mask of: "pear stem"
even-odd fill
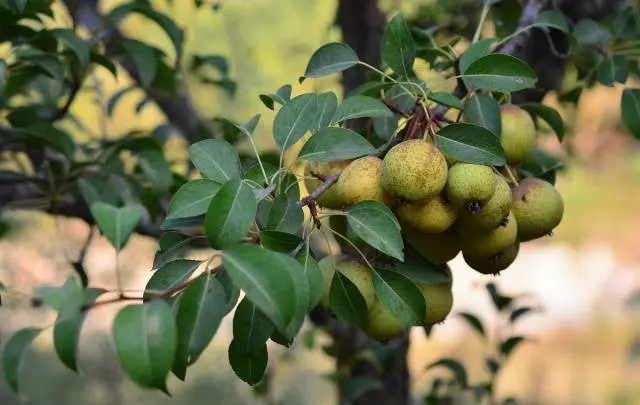
[[[508,165],[505,165],[505,169],[508,176],[511,181],[515,186],[519,186],[519,183],[517,179],[511,169]]]

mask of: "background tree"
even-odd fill
[[[140,296],[92,287],[81,259],[73,264],[78,276],[60,286],[40,289],[33,305],[47,304],[61,314],[54,331],[57,352],[64,364],[74,369],[77,335],[85,312],[98,305],[129,300],[139,302],[122,310],[115,320],[114,339],[124,371],[139,385],[163,389],[169,370],[181,379],[214,335],[220,320],[236,305],[240,289],[247,294],[234,313],[234,338],[229,351],[230,363],[240,378],[253,385],[261,381],[267,362],[266,339],[289,346],[310,308],[300,303],[319,293],[317,261],[325,252],[312,222],[303,227],[303,206],[314,221],[320,221],[316,201],[338,178],[328,175],[310,196],[299,195],[295,173],[283,164],[283,154],[258,154],[251,136],[261,118],[257,115],[243,124],[203,117],[192,101],[185,78],[204,67],[216,68],[223,78],[204,82],[234,91],[224,59],[209,55],[185,55],[182,28],[147,1],[129,2],[102,14],[96,1],[68,1],[69,28],[50,29],[41,25],[42,15],[52,15],[50,1],[0,1],[3,22],[2,41],[11,43],[12,55],[3,63],[2,99],[5,121],[0,130],[0,152],[9,162],[0,174],[1,207],[38,209],[56,215],[77,217],[97,226],[119,252],[133,231],[160,239],[155,264],[156,273]],[[551,108],[538,103],[549,90],[562,90],[565,62],[572,61],[578,68],[577,81],[560,98],[575,103],[584,87],[625,81],[638,73],[636,11],[625,2],[469,1],[433,3],[422,10],[418,19],[407,24],[399,14],[388,27],[376,1],[340,1],[336,18],[348,47],[332,44],[314,53],[304,75],[309,78],[342,72],[346,98],[358,95],[382,99],[371,112],[361,99],[338,121],[323,118],[322,111],[345,108],[332,93],[310,93],[291,98],[291,85],[261,97],[268,108],[280,108],[273,127],[274,140],[281,150],[289,149],[308,132],[317,139],[299,150],[302,158],[324,153],[331,160],[353,159],[365,155],[384,155],[395,143],[421,135],[433,124],[464,120],[475,124],[475,140],[453,138],[463,149],[446,149],[456,159],[484,164],[480,155],[468,155],[470,148],[505,158],[496,141],[481,141],[499,117],[479,118],[468,111],[466,102],[480,89],[488,99],[519,104],[533,115],[547,122],[563,141],[563,122]],[[383,345],[369,340],[361,330],[362,306],[349,308],[344,299],[359,296],[350,281],[336,276],[346,290],[331,299],[331,311],[319,306],[311,311],[311,320],[332,333],[342,402],[409,404],[409,377],[406,365],[407,333]],[[74,118],[68,113],[79,91],[86,87],[96,64],[115,72],[115,63],[120,64],[147,94],[141,105],[155,103],[189,143],[190,162],[181,173],[171,167],[161,147],[169,126],[160,126],[150,134],[129,134],[118,141],[99,137],[88,142],[75,141],[64,129]],[[392,222],[374,221],[382,208],[380,204],[346,212],[352,228],[360,239],[383,254],[378,260],[404,262],[395,245],[400,238]],[[122,34],[117,25],[128,13],[139,13],[159,24],[174,45],[174,56]],[[18,331],[7,344],[3,358],[6,381],[16,390],[21,355],[41,329],[34,328]],[[432,89],[411,71],[415,57],[458,81],[449,94]],[[541,152],[521,166],[519,175],[553,179],[562,162]],[[636,90],[626,90],[621,103],[625,123],[633,134],[638,135]],[[216,249],[208,262],[182,259],[188,247],[204,245]],[[462,34],[473,44],[461,55],[454,50]],[[369,350],[383,365],[382,370],[357,355]],[[507,69],[492,52],[514,55]],[[325,128],[341,128],[341,143],[337,143]],[[303,293],[305,281],[295,277],[301,262],[309,283]],[[398,118],[413,118],[416,126],[398,124]],[[495,32],[482,40],[483,28],[493,25]],[[373,229],[375,235],[352,224],[353,220]],[[488,101],[479,107],[490,110],[497,101]],[[192,180],[194,166],[204,178]],[[275,269],[263,267],[264,262],[281,264]],[[232,147],[249,139],[249,148]],[[364,137],[344,130],[348,127],[358,130]],[[113,109],[119,98],[114,97],[107,108]],[[401,105],[388,100],[394,93]],[[150,327],[161,324],[162,334]],[[477,72],[467,72],[475,61]],[[262,247],[247,247],[242,241]]]

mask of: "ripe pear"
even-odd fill
[[[512,194],[510,186],[501,175],[495,174],[496,182],[494,193],[477,212],[473,213],[466,210],[460,211],[460,218],[458,222],[463,229],[480,230],[489,230],[498,227],[503,220],[508,214],[512,206]]]
[[[408,329],[410,328],[392,314],[380,301],[376,299],[370,309],[367,322],[363,330],[369,337],[379,341],[386,341],[398,336]]]
[[[319,265],[323,275],[324,287],[324,294],[320,303],[326,307],[330,307],[330,291],[335,271],[339,271],[343,275],[347,277],[358,289],[362,295],[369,309],[373,303],[375,298],[373,286],[373,274],[370,268],[365,264],[346,256],[338,256],[332,255],[324,258],[319,261]]]
[[[342,172],[336,185],[338,197],[344,206],[349,206],[365,200],[375,200],[381,202],[390,208],[393,204],[394,200],[381,186],[380,179],[382,168],[382,160],[374,156],[367,156],[358,159],[350,163]]]
[[[426,202],[420,202],[414,203],[406,202],[399,205],[396,210],[398,217],[402,223],[414,228],[419,231],[431,233],[441,233],[451,227],[456,220],[457,216],[456,212],[445,199],[441,193],[438,196]]]
[[[445,188],[446,196],[451,204],[455,209],[459,209],[463,208],[472,213],[476,213],[493,194],[495,189],[496,180],[494,172],[490,167],[482,165],[465,163],[457,163],[450,168]]]
[[[511,211],[503,223],[496,228],[488,231],[481,231],[477,232],[463,231],[460,236],[463,253],[470,257],[489,257],[497,254],[505,250],[516,242],[518,234],[518,225],[514,215]]]
[[[550,234],[555,227],[558,226],[562,219],[564,211],[564,205],[562,197],[553,185],[539,178],[529,177],[521,181],[519,185],[513,189],[513,205],[512,210],[518,222],[518,239],[521,241],[527,241],[541,237]]]
[[[335,175],[340,175],[343,171],[351,162],[351,160],[342,160],[340,161],[316,162],[308,162],[308,163],[305,169],[305,185],[309,193],[313,192],[317,188],[323,183],[323,181],[314,176],[325,177]],[[338,194],[336,184],[334,184],[325,191],[316,201],[320,206],[331,209],[338,209],[342,208],[343,204]]]
[[[441,192],[446,183],[448,170],[447,162],[444,156],[433,144],[418,139],[414,139],[400,143],[389,150],[383,160],[381,178],[382,187],[392,195],[411,202],[416,202],[434,197]]]
[[[536,130],[534,121],[528,112],[521,108],[511,104],[501,106],[502,131],[500,136],[501,144],[509,164],[517,164],[523,161],[534,148],[536,141]]]
[[[453,295],[451,287],[451,284],[443,283],[437,284],[417,284],[424,297],[426,302],[426,308],[425,325],[429,326],[443,322],[451,311],[453,304]]]
[[[435,264],[440,264],[445,263],[453,259],[460,251],[460,244],[456,230],[452,227],[442,233],[434,234],[422,232],[409,228],[402,229],[406,242],[410,245],[422,256],[427,260]]]
[[[498,274],[509,267],[515,260],[519,252],[520,243],[516,242],[505,250],[494,255],[484,257],[474,256],[469,256],[463,252],[463,257],[466,263],[473,269],[482,274],[488,275],[491,274]]]

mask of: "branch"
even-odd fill
[[[521,14],[518,24],[518,26],[514,32],[521,30],[533,24],[537,21],[538,17],[541,12],[547,5],[549,1],[547,0],[529,0],[525,6]],[[528,29],[513,37],[499,49],[499,52],[505,54],[512,54],[522,47],[531,34],[532,29]]]

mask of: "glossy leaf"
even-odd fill
[[[192,237],[172,231],[164,233],[161,237],[160,242],[160,248],[156,253],[154,258],[153,269],[156,269],[163,266],[167,263],[181,258],[189,248],[191,243],[195,241],[197,237]],[[162,242],[163,238],[172,239],[171,243],[164,248]],[[203,221],[199,221],[201,226]],[[202,220],[205,220],[203,216]]]
[[[317,95],[317,104],[316,117],[311,129],[312,133],[316,133],[323,128],[328,127],[338,107],[338,101],[336,96],[333,92],[329,91]]]
[[[317,111],[317,96],[314,94],[302,94],[292,99],[283,106],[276,115],[273,122],[273,135],[276,142],[281,149],[285,150],[298,141],[305,133],[313,128],[315,122]]]
[[[167,262],[157,269],[147,283],[145,287],[144,298],[149,299],[159,295],[164,294],[184,284],[201,264],[202,261],[182,259],[177,259],[172,261]]]
[[[315,259],[311,255],[308,249],[304,249],[295,257],[302,266],[304,275],[307,281],[309,293],[309,304],[308,309],[311,309],[319,304],[324,292],[324,282],[321,269]]]
[[[304,219],[304,214],[301,207],[298,206],[297,202],[292,200],[285,194],[281,194],[276,197],[272,206],[269,212],[268,219],[266,225],[266,229],[290,233],[296,233],[302,228]]]
[[[623,122],[626,127],[635,138],[640,139],[640,89],[626,88],[623,92],[621,100],[621,113]]]
[[[360,291],[349,278],[336,271],[333,276],[330,289],[329,296],[330,308],[339,318],[348,323],[353,325],[362,326],[366,320],[368,311],[366,302]]]
[[[288,84],[280,87],[275,93],[261,94],[259,96],[264,105],[269,109],[274,110],[275,103],[282,105],[286,104],[290,100],[292,88],[292,86]]]
[[[267,316],[263,313],[248,299],[244,298],[239,304],[234,314],[233,323],[233,332],[234,340],[248,351],[253,347],[258,347],[266,342],[274,330],[274,325]]]
[[[40,333],[42,329],[34,328],[26,328],[18,331],[13,334],[6,344],[3,350],[2,362],[3,366],[4,378],[9,388],[16,393],[19,392],[19,385],[18,380],[25,356],[32,342]]]
[[[412,36],[403,14],[398,13],[388,22],[383,34],[381,53],[383,61],[398,74],[407,77],[411,76],[413,64],[416,56],[415,44]]]
[[[220,183],[205,179],[195,179],[183,184],[172,197],[167,210],[167,218],[175,218],[190,217],[206,213],[211,200],[214,197],[221,187]]]
[[[229,362],[235,374],[249,385],[256,385],[261,381],[265,373],[268,361],[268,353],[266,343],[264,343],[258,347],[253,347],[249,350],[243,347],[234,339],[230,344],[228,352]]]
[[[465,121],[471,123],[481,126],[490,130],[495,136],[499,137],[501,133],[501,112],[499,103],[493,98],[483,93],[475,93],[465,102],[464,109],[464,113]]]
[[[479,89],[506,93],[507,92],[513,92],[533,87],[537,81],[536,73],[527,64],[512,56],[503,54],[491,54],[482,57],[473,62],[464,73],[463,77],[466,82],[472,86]]]
[[[496,38],[479,39],[477,42],[473,44],[464,52],[460,58],[459,69],[464,74],[471,64],[477,60],[489,54],[493,45],[497,42]]]
[[[219,183],[223,183],[229,180],[241,178],[240,160],[234,147],[226,141],[218,140],[208,139],[192,144],[189,148],[189,155],[191,160],[194,165],[201,173],[205,177],[211,180]]]
[[[524,109],[532,115],[538,117],[543,120],[553,129],[557,136],[559,141],[562,142],[564,138],[565,132],[564,122],[560,114],[554,109],[545,105],[540,103],[529,102],[520,104],[518,106]]]
[[[474,124],[462,123],[455,123],[446,126],[437,133],[436,144],[444,153],[460,161],[471,163],[488,165],[501,166],[506,163],[506,159],[498,138],[489,130],[485,128]]]
[[[376,201],[362,201],[350,207],[346,210],[349,225],[356,235],[368,244],[382,252],[403,262],[404,255],[403,252],[403,243],[400,231],[400,226],[396,218],[389,208],[382,204]]]
[[[380,268],[376,268],[374,272],[373,284],[376,296],[389,312],[408,326],[413,325],[417,326],[423,324],[426,314],[426,304],[425,299],[419,288],[408,278],[400,273],[393,271]]]
[[[98,202],[91,205],[91,212],[102,234],[107,238],[117,251],[120,251],[126,244],[141,218],[144,212],[143,208],[138,205],[130,205],[118,208],[101,202]]]
[[[205,220],[205,231],[208,239],[212,247],[220,249],[238,242],[245,236],[254,220],[257,212],[257,203],[251,188],[243,182],[239,180],[231,180],[226,182],[212,199],[209,205]]]
[[[588,19],[583,19],[576,24],[573,28],[572,35],[579,45],[587,46],[601,44],[609,40],[612,35],[607,29],[595,21]]]
[[[340,72],[356,65],[359,61],[358,57],[354,50],[346,44],[333,42],[323,46],[314,52],[306,68],[304,76],[308,78],[316,77],[320,77]]]
[[[366,117],[389,117],[393,115],[387,106],[379,100],[367,96],[357,95],[346,98],[342,101],[338,107],[331,121],[334,123],[339,123],[351,119]]]
[[[329,161],[350,159],[374,153],[375,149],[363,136],[352,130],[344,128],[334,127],[327,127],[321,129],[305,143],[300,152],[298,158],[311,161]]]
[[[284,253],[291,253],[302,244],[304,240],[299,236],[295,234],[272,230],[265,230],[260,233],[260,244],[266,249]]]

